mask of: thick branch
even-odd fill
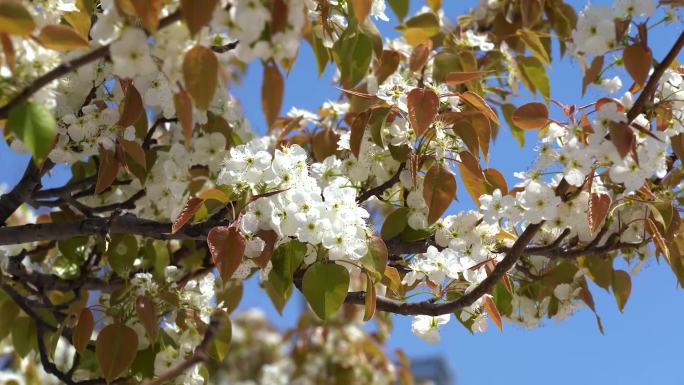
[[[27,201],[35,189],[40,187],[42,173],[40,169],[31,158],[20,181],[9,193],[3,194],[0,198],[0,226],[4,225],[6,221],[16,210],[20,205]],[[47,161],[43,164],[43,168],[51,168],[51,162]]]
[[[38,224],[30,224],[0,228],[0,245],[8,245],[39,241],[48,241],[70,239],[77,237],[109,234],[124,234],[139,235],[156,239],[188,239],[205,240],[208,232],[212,227],[220,225],[228,225],[227,221],[219,219],[210,220],[195,224],[186,225],[175,234],[170,233],[172,224],[139,218],[131,214],[120,215],[112,218],[102,217],[87,218],[79,221]]]

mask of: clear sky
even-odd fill
[[[459,385],[508,384],[635,384],[683,385],[684,381],[682,347],[684,343],[684,291],[677,287],[675,279],[665,262],[658,264],[654,260],[633,279],[632,294],[622,315],[618,310],[611,292],[592,286],[597,309],[603,321],[605,336],[599,333],[592,313],[587,309],[581,310],[563,322],[548,321],[542,328],[528,330],[506,324],[502,334],[492,324],[486,333],[471,335],[454,319],[442,329],[442,343],[430,346],[410,333],[410,317],[395,316],[395,330],[388,342],[388,349],[400,347],[413,357],[442,356],[449,364]],[[338,97],[338,92],[332,85],[332,65],[319,80],[312,52],[307,44],[303,44],[298,59],[287,80],[283,113],[293,107],[314,109],[327,99]],[[525,170],[534,158],[534,132],[528,132],[526,149],[519,148],[504,124],[492,149],[490,165],[503,172],[510,184],[516,183],[512,172]],[[556,52],[552,75],[552,97],[562,102],[581,104],[580,91],[581,77],[578,66],[565,58],[561,63]],[[265,126],[260,107],[261,69],[258,63],[251,66],[241,85],[233,87],[233,92],[242,102],[247,116],[258,131],[263,132]],[[265,293],[252,280],[247,287],[241,308],[260,307],[280,326],[292,325],[303,305],[294,297],[281,317],[277,314]],[[0,141],[0,182],[11,186],[21,177],[28,158],[14,154]],[[679,25],[653,30],[649,39],[655,58],[661,59],[683,27]],[[452,19],[476,4],[478,0],[443,0],[447,15]],[[46,185],[61,185],[69,177],[63,168],[57,168]],[[384,36],[397,36],[392,27],[397,23],[393,18],[389,23],[377,22]],[[472,207],[466,194],[462,194],[462,205],[451,207],[453,211]],[[600,89],[590,88],[586,100],[601,93]],[[412,9],[417,9],[425,0],[411,0]],[[577,7],[584,7],[585,1],[569,1]],[[551,111],[560,117],[559,110]]]

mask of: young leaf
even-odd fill
[[[35,322],[33,319],[27,316],[19,316],[14,321],[12,325],[11,336],[12,334],[12,345],[16,353],[22,358],[28,355],[33,350],[36,345],[37,337],[37,332]]]
[[[436,163],[429,170],[425,177],[423,187],[423,196],[429,210],[428,215],[428,223],[434,223],[448,208],[453,200],[455,199],[457,186],[454,174],[450,170],[444,166]]]
[[[365,282],[367,282],[364,306],[364,316],[363,318],[364,322],[369,321],[373,316],[375,312],[376,308],[376,292],[375,285],[372,279],[368,275]]]
[[[473,155],[465,151],[458,154],[462,162],[459,165],[459,170],[465,187],[474,202],[479,206],[479,198],[482,194],[486,193],[485,180],[484,174],[477,159]]]
[[[475,109],[480,111],[485,114],[485,116],[498,126],[500,123],[496,114],[481,96],[471,91],[466,91],[460,95],[461,100],[469,105]]]
[[[182,128],[184,137],[186,144],[189,144],[191,139],[194,126],[193,119],[193,112],[192,103],[190,95],[186,90],[181,88],[179,92],[174,95],[174,103],[179,122]]]
[[[589,225],[592,231],[595,232],[602,225],[608,214],[611,203],[611,199],[609,195],[605,194],[597,193],[592,193],[590,197],[589,206],[587,212]]]
[[[420,44],[414,48],[411,54],[409,61],[409,69],[414,72],[420,70],[426,63],[430,54],[431,50],[429,46],[425,44]]]
[[[20,1],[14,0],[5,0],[0,2],[0,31],[12,35],[26,36],[30,34],[36,26],[31,15],[24,7]]]
[[[148,336],[151,343],[156,341],[159,324],[156,307],[154,301],[147,296],[138,296],[136,300],[136,313]]]
[[[183,207],[180,213],[176,219],[173,223],[172,228],[172,234],[174,234],[184,226],[197,212],[204,203],[204,199],[196,197],[191,197],[186,203]]]
[[[141,96],[136,88],[133,84],[129,84],[126,88],[124,98],[119,107],[119,113],[120,117],[117,123],[120,127],[125,128],[134,125],[144,112],[144,104]]]
[[[623,61],[627,71],[637,84],[641,87],[645,85],[651,65],[652,59],[652,51],[644,44],[639,43],[628,46],[624,49],[623,56]]]
[[[532,102],[519,107],[513,112],[511,119],[516,126],[523,129],[536,129],[544,127],[548,122],[548,115],[549,113],[548,108],[544,103]]]
[[[87,48],[89,45],[87,40],[75,30],[69,26],[57,24],[49,24],[42,28],[36,39],[45,47],[57,51],[68,51],[81,48]]]
[[[582,82],[582,96],[586,91],[586,89],[589,84],[591,84],[599,79],[599,76],[603,68],[604,60],[604,56],[596,56],[592,61],[589,67],[585,72]]]
[[[270,62],[265,64],[264,63],[263,82],[262,80],[261,95],[262,109],[269,128],[272,128],[280,112],[283,100],[284,90],[284,79],[276,64]]]
[[[116,179],[119,170],[120,164],[115,155],[112,151],[100,147],[99,158],[99,166],[97,180],[95,188],[96,194],[99,194],[106,190]]]
[[[150,33],[154,34],[156,32],[159,22],[159,16],[162,5],[162,0],[137,0],[133,2],[133,6],[141,21],[142,26]]]
[[[236,227],[217,226],[211,229],[207,236],[207,241],[213,261],[218,270],[223,281],[229,280],[237,269],[242,261],[246,245],[245,238]]]
[[[636,140],[635,136],[630,127],[627,123],[621,122],[617,122],[611,121],[609,124],[609,128],[610,138],[613,143],[617,149],[619,154],[623,158],[632,151],[635,144]]]
[[[96,342],[96,355],[98,364],[101,372],[107,383],[110,383],[127,371],[134,360],[138,345],[138,338],[136,332],[128,326],[117,323],[105,326],[99,333]]]
[[[612,287],[617,304],[620,311],[622,312],[625,306],[630,295],[631,289],[631,278],[629,274],[625,271],[621,270],[615,270],[613,273],[612,283]]]
[[[405,207],[400,207],[388,215],[385,220],[382,226],[381,231],[381,235],[383,239],[388,240],[398,235],[406,228],[408,221],[407,217],[409,213],[409,209]]]
[[[518,29],[518,34],[525,44],[528,50],[538,59],[545,64],[549,65],[550,63],[549,55],[541,41],[538,35],[533,31],[526,29]]]
[[[215,336],[210,345],[208,351],[209,356],[221,363],[229,351],[232,338],[232,324],[227,312],[221,311],[212,316],[214,320],[218,316],[218,325]]]
[[[437,115],[439,108],[439,98],[437,94],[430,89],[422,88],[415,88],[410,91],[407,98],[408,112],[408,117],[414,131],[419,138],[422,134],[427,130],[434,120]]]
[[[380,237],[374,235],[368,238],[368,252],[361,260],[364,267],[369,270],[381,274],[383,274],[385,270],[388,258],[388,250],[384,242]]]
[[[371,10],[372,0],[350,0],[353,7],[354,14],[359,24],[364,22],[368,16]]]
[[[451,72],[446,75],[446,80],[447,84],[451,86],[455,86],[460,85],[479,78],[483,76],[486,73],[482,71],[472,71],[468,72]]]
[[[210,48],[200,45],[196,45],[185,54],[182,66],[184,82],[187,90],[192,97],[196,107],[201,110],[207,110],[212,100],[216,90],[218,82],[218,61],[215,54]]]
[[[484,306],[489,316],[495,324],[499,329],[501,331],[503,331],[503,328],[501,316],[491,296],[485,294],[484,299]]]
[[[185,21],[188,28],[193,36],[201,30],[204,26],[208,25],[211,20],[214,10],[219,0],[204,0],[200,1],[194,0],[181,0],[181,13]],[[140,0],[136,0],[137,3]]]
[[[350,277],[346,268],[334,263],[325,263],[319,262],[308,268],[303,277],[302,290],[304,295],[315,314],[324,320],[329,319],[342,305],[346,297],[349,286]]]
[[[28,102],[13,108],[9,113],[8,120],[5,127],[16,136],[31,152],[35,160],[40,163],[45,159],[51,150],[54,144],[56,133],[56,123],[52,113],[43,106],[32,102]]]
[[[318,161],[322,161],[329,156],[334,155],[337,151],[337,143],[339,139],[339,135],[336,134],[334,130],[328,129],[324,129],[315,134],[313,138],[313,150],[314,158]]]
[[[80,313],[77,323],[73,330],[72,339],[72,343],[75,349],[80,353],[84,351],[90,341],[95,324],[94,323],[94,318],[91,310],[87,308],[83,308]]]
[[[370,117],[370,111],[364,111],[356,116],[352,122],[351,126],[350,141],[350,148],[353,155],[357,158],[359,158],[360,149],[365,131],[367,125]]]

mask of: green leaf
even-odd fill
[[[122,277],[128,277],[128,273],[133,269],[133,264],[138,255],[138,251],[139,249],[137,239],[131,235],[112,235],[107,251],[105,254],[110,265],[116,274]]]
[[[292,291],[293,283],[293,275],[301,263],[307,251],[306,245],[299,241],[293,240],[277,247],[274,251],[271,260],[273,268],[269,274],[269,279],[263,284],[275,307],[281,312],[290,296]]]
[[[121,324],[112,324],[106,326],[99,332],[96,343],[96,351],[97,361],[101,372],[107,382],[110,383],[117,378],[126,372],[132,364],[136,354],[138,345],[138,338],[136,332],[128,326]]]
[[[513,312],[512,301],[513,297],[511,293],[509,293],[505,286],[500,282],[495,285],[495,286],[492,292],[493,300],[497,308],[502,315],[508,316]]]
[[[525,44],[528,50],[538,59],[542,62],[548,65],[550,64],[550,60],[549,55],[539,37],[535,32],[527,29],[522,29],[518,31],[518,34]]]
[[[541,61],[535,57],[522,57],[520,56],[516,58],[521,76],[521,79],[524,85],[533,93],[539,92],[545,99],[550,99],[550,84],[548,76],[544,67]]]
[[[525,143],[525,131],[521,128],[516,126],[512,119],[512,115],[516,108],[511,104],[504,104],[501,108],[502,113],[507,123],[512,134],[520,146],[520,147],[524,147]]]
[[[332,263],[321,263],[320,262],[311,266],[304,275],[302,285],[303,293],[312,309],[321,319],[326,320],[330,318],[342,305],[346,297],[349,286],[350,277],[346,268],[342,266]]]
[[[312,46],[316,59],[318,71],[318,78],[322,75],[330,59],[329,49],[325,47],[321,38],[319,38],[316,34],[312,34]]]
[[[612,282],[612,286],[614,294],[619,310],[622,312],[630,295],[631,289],[631,278],[629,274],[625,271],[621,270],[615,270],[613,273]]]
[[[54,118],[50,112],[42,105],[31,102],[27,102],[15,108],[10,111],[7,123],[7,127],[31,152],[34,158],[38,162],[42,162],[47,156],[51,150],[54,144],[56,133],[56,123]]]
[[[224,359],[226,355],[229,351],[232,337],[232,326],[230,318],[226,312],[221,311],[219,317],[220,317],[217,331],[209,347],[208,352],[209,356],[220,362]]]
[[[367,269],[382,275],[385,270],[388,258],[388,250],[384,242],[380,237],[373,235],[368,240],[368,252],[361,260],[362,265]]]
[[[381,231],[381,235],[383,239],[388,240],[398,235],[406,228],[408,219],[409,209],[405,207],[400,207],[388,215],[385,220],[382,227]]]
[[[387,107],[380,107],[372,110],[368,123],[372,138],[374,143],[380,147],[384,148],[383,137],[382,131],[386,124],[387,118],[391,109]]]
[[[12,344],[16,353],[21,357],[24,357],[33,350],[37,343],[37,332],[35,322],[29,316],[20,316],[15,319],[13,324],[11,333],[12,335]]]
[[[409,8],[409,0],[388,0],[390,7],[400,21],[402,21],[407,16]]]
[[[19,313],[19,308],[13,300],[5,296],[0,305],[0,339],[4,339],[11,331],[14,321]]]

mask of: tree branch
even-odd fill
[[[20,205],[27,201],[35,189],[40,187],[42,174],[53,166],[52,161],[46,160],[40,169],[36,164],[32,158],[29,162],[21,179],[18,183],[9,193],[3,194],[0,198],[0,226],[4,225],[6,221],[16,210]]]

